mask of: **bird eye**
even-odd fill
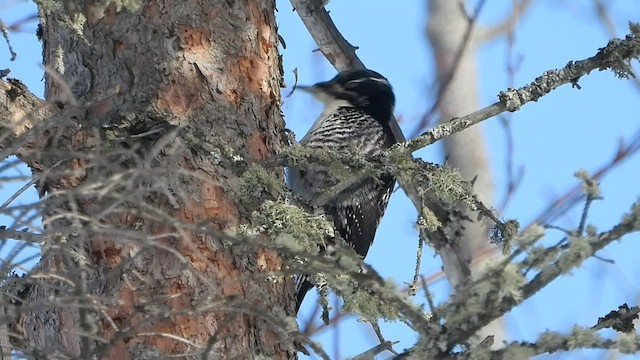
[[[346,88],[354,88],[358,86],[358,83],[361,81],[355,80],[350,80],[352,81],[348,81],[345,85]]]

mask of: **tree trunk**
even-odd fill
[[[45,240],[41,262],[29,276],[19,323],[23,351],[55,357],[117,359],[164,358],[175,354],[196,358],[250,358],[258,354],[277,359],[294,358],[287,326],[274,320],[293,315],[293,292],[287,281],[265,281],[266,272],[282,270],[283,258],[274,251],[231,242],[214,230],[228,230],[249,221],[250,210],[239,201],[239,178],[246,164],[266,158],[281,150],[283,122],[280,110],[281,66],[273,0],[204,1],[143,1],[140,7],[121,7],[105,2],[70,0],[39,8],[46,69],[46,100],[58,105],[57,115],[48,120],[52,125],[34,143],[34,151],[24,160],[34,168],[44,206]]]
[[[470,22],[460,2],[445,0],[429,0],[427,35],[433,49],[439,86],[445,88],[439,107],[440,121],[445,121],[474,112],[479,109],[476,58],[477,43],[472,33],[464,51],[459,52]],[[481,201],[489,206],[493,204],[493,181],[484,138],[482,126],[473,126],[444,140],[445,158],[450,165],[460,170],[463,179],[469,181],[475,179],[473,189]],[[488,230],[486,222],[464,222],[464,232],[454,240],[459,243],[463,258],[471,262],[472,278],[482,267],[484,263],[472,260],[485,252],[490,252],[489,248],[493,246],[488,241]],[[505,336],[504,326],[500,318],[484,328],[477,336],[480,342],[488,335],[495,335],[494,344],[500,346]],[[453,274],[445,274],[454,288],[462,288],[472,279],[465,279]],[[455,72],[450,80],[446,79],[455,67]],[[468,217],[473,220],[477,216],[469,212]]]

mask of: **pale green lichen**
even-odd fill
[[[312,153],[317,162],[326,165],[335,162],[337,157],[335,153],[325,149],[310,149],[298,144],[295,144],[284,150],[280,155],[286,158],[286,162],[288,166],[300,166],[308,163]]]
[[[387,157],[387,162],[393,165],[395,175],[402,179],[406,179],[408,183],[416,182],[418,173],[416,164],[411,157],[407,155],[406,151],[400,146],[395,146],[388,150]]]
[[[354,293],[344,295],[344,302],[343,311],[359,315],[363,320],[370,321],[376,321],[380,319],[387,321],[394,321],[402,319],[396,307],[389,304],[379,296],[375,296],[363,289],[357,289]],[[392,296],[396,296],[399,292],[396,284],[391,280],[386,280],[384,286],[380,291],[387,292]]]
[[[594,329],[575,326],[572,329],[570,334],[563,334],[558,332],[546,331],[539,335],[537,341],[535,342],[540,352],[545,352],[566,351],[585,348],[596,348],[601,347],[603,342],[601,338]]]
[[[526,259],[520,264],[521,268],[525,268],[540,269],[549,264],[557,260],[558,255],[561,249],[557,247],[555,248],[546,248],[543,246],[532,246],[528,251],[528,255]]]
[[[509,263],[500,273],[500,283],[498,284],[499,288],[497,295],[497,299],[500,303],[508,299],[509,300],[519,303],[523,300],[522,292],[522,288],[526,282],[526,279],[515,264]]]
[[[536,344],[543,349],[547,351],[555,351],[558,349],[562,349],[565,339],[561,333],[553,331],[545,331],[539,335]]]
[[[489,280],[479,282],[476,290],[478,295],[483,299],[488,298],[499,303],[509,300],[513,302],[518,302],[522,300],[522,286],[526,283],[526,279],[518,268],[516,264],[510,263],[504,266],[502,262],[488,263],[479,275],[479,278],[486,278]]]
[[[438,167],[428,173],[428,184],[424,191],[427,191],[432,193],[438,198],[451,204],[456,204],[462,201],[466,203],[468,207],[472,207],[471,198],[470,186],[467,182],[463,181],[461,173],[457,168],[446,165]]]
[[[353,142],[344,152],[340,153],[327,149],[310,149],[298,144],[291,146],[279,154],[285,161],[288,166],[293,167],[298,167],[312,163],[321,164],[328,173],[332,183],[326,184],[328,188],[342,181],[348,182],[364,174],[371,176],[379,176],[380,172],[363,155],[363,153],[360,149],[361,145]]]
[[[296,334],[300,331],[299,326],[296,317],[292,316],[285,316],[282,318],[283,322],[283,329],[291,333]]]
[[[61,46],[59,46],[54,49],[52,63],[55,70],[57,72],[61,75],[65,74],[66,70],[64,62],[64,55],[65,53]]]
[[[334,229],[332,224],[322,215],[311,215],[296,206],[277,201],[266,201],[259,210],[253,213],[253,222],[279,243],[284,246],[297,250],[301,248],[310,253],[317,253],[319,245],[325,246],[325,239],[333,235]]]
[[[574,177],[575,177],[582,180],[587,179],[589,178],[589,174],[587,170],[583,169],[580,169],[574,172]]]
[[[478,293],[474,290],[467,291],[464,307],[448,308],[435,310],[439,313],[444,313],[445,323],[448,327],[455,328],[464,328],[465,324],[477,318],[477,315],[483,311],[486,307],[485,297]]]
[[[123,8],[131,12],[138,11],[142,6],[142,0],[99,0],[93,2],[94,11],[100,16],[104,16],[104,11],[108,6],[113,5],[116,11],[120,12]]]
[[[511,303],[517,303],[523,299],[522,288],[526,282],[526,279],[515,263],[504,266],[502,262],[488,263],[483,269],[473,287],[469,288],[465,293],[465,297],[464,308],[448,309],[442,313],[446,313],[446,325],[455,328],[459,328],[464,327],[464,324],[486,312],[486,309],[489,304],[498,304],[506,302]]]
[[[618,349],[621,353],[626,354],[637,354],[640,350],[640,338],[637,332],[631,332],[629,333],[618,333]]]
[[[307,248],[304,243],[300,241],[297,237],[291,234],[287,233],[281,233],[276,235],[272,238],[273,242],[277,245],[291,250],[297,252],[307,251]]]
[[[601,339],[595,331],[591,329],[587,328],[583,328],[578,326],[574,326],[569,337],[567,339],[567,344],[569,349],[589,348],[593,348],[602,343]]]
[[[87,21],[87,19],[84,15],[80,13],[75,13],[68,23],[69,28],[74,31],[75,34],[84,39],[84,28]]]
[[[433,211],[426,207],[422,207],[422,216],[419,217],[417,225],[421,228],[432,232],[437,230],[442,225]]]
[[[590,176],[586,170],[579,170],[574,173],[575,177],[583,181],[583,192],[586,194],[596,198],[601,196],[600,186],[598,182]]]
[[[60,1],[48,0],[35,0],[34,2],[38,5],[38,10],[45,14],[49,14],[53,11],[57,10],[61,8],[62,4]]]
[[[631,66],[631,59],[640,60],[640,44],[638,40],[640,36],[640,25],[637,23],[629,22],[629,27],[631,34],[626,35],[625,39],[619,39],[617,38],[610,40],[606,47],[601,49],[597,55],[599,57],[603,57],[608,58],[607,65],[619,79],[632,79],[636,77]]]
[[[503,359],[528,359],[532,358],[537,355],[534,350],[528,347],[522,346],[516,344],[511,344],[505,349]]]
[[[238,195],[243,204],[250,209],[254,209],[267,200],[275,200],[283,197],[285,190],[283,182],[271,172],[261,166],[256,164],[251,164],[243,174],[240,180]]]
[[[356,260],[356,256],[358,256],[353,249],[349,247],[349,249],[345,248],[346,252],[344,250],[340,253],[334,255],[340,268],[349,271],[358,271],[360,263]]]
[[[569,248],[559,257],[558,261],[558,265],[562,272],[569,272],[572,268],[580,266],[583,261],[592,255],[592,249],[587,238],[577,237],[569,237],[568,242]]]
[[[255,237],[261,235],[264,230],[263,228],[259,227],[255,227],[248,224],[240,224],[240,225],[230,231],[230,235],[236,235],[248,237]]]
[[[536,242],[544,237],[545,233],[545,228],[538,224],[534,224],[530,226],[517,236],[515,238],[516,243],[519,247],[526,248],[530,246]]]
[[[633,228],[634,229],[640,229],[640,200],[638,200],[632,205],[631,210],[632,211],[624,215],[622,220],[622,224],[627,224]]]
[[[471,360],[490,360],[491,358],[492,352],[491,354],[491,349],[486,347],[476,347],[478,348],[473,348],[469,350],[469,354],[468,359]]]

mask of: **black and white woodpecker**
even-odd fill
[[[339,153],[343,153],[355,148],[366,158],[378,155],[397,142],[390,125],[395,102],[395,97],[391,86],[387,79],[375,71],[367,70],[353,70],[340,73],[331,80],[297,88],[308,92],[324,103],[324,110],[300,142],[304,147],[311,149],[327,149]],[[352,246],[361,257],[365,258],[373,241],[377,228],[386,208],[396,180],[392,175],[384,175],[379,178],[372,176],[364,176],[324,202],[323,206],[324,214],[333,221],[335,233]],[[315,199],[326,196],[326,191],[337,184],[338,180],[332,177],[326,166],[314,163],[288,169],[288,182],[291,189],[303,200],[313,204]],[[303,275],[298,279],[296,313],[306,294],[314,285]]]

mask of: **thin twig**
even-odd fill
[[[419,125],[410,137],[415,137],[430,124],[431,120],[430,120],[437,111],[444,98],[444,96],[453,80],[456,73],[464,57],[463,55],[469,46],[472,40],[472,36],[477,20],[486,2],[487,1],[483,0],[477,3],[474,13],[470,18],[469,16],[467,27],[456,50],[453,60],[448,70],[440,83],[437,94],[435,97],[435,101],[427,112],[423,115]]]
[[[487,28],[483,27],[478,29],[477,41],[483,43],[490,41],[509,32],[514,28],[518,21],[529,8],[533,1],[529,0],[522,0],[518,2],[513,0],[514,7],[510,14],[509,14],[496,25]]]
[[[385,350],[388,350],[394,354],[394,355],[398,355],[398,351],[397,353],[393,348],[392,345],[397,343],[399,342],[391,342],[386,340],[382,333],[382,331],[379,325],[376,321],[368,321],[375,333],[380,343],[379,345],[386,344],[388,344],[388,348]]]
[[[11,55],[10,61],[14,61],[17,57],[17,55],[12,46],[11,42],[9,38],[9,34],[8,29],[5,24],[1,19],[0,22],[0,31],[5,40],[6,43],[9,51]]]
[[[577,236],[582,237],[586,226],[586,222],[588,217],[589,210],[592,203],[596,198],[592,193],[588,192],[586,196],[585,205],[584,207],[581,215],[581,219],[577,230]]]
[[[418,240],[418,245],[416,253],[416,263],[414,271],[414,276],[412,282],[409,284],[408,293],[411,296],[415,296],[417,292],[418,286],[418,282],[420,278],[420,272],[422,256],[424,243],[424,240],[419,235]]]

